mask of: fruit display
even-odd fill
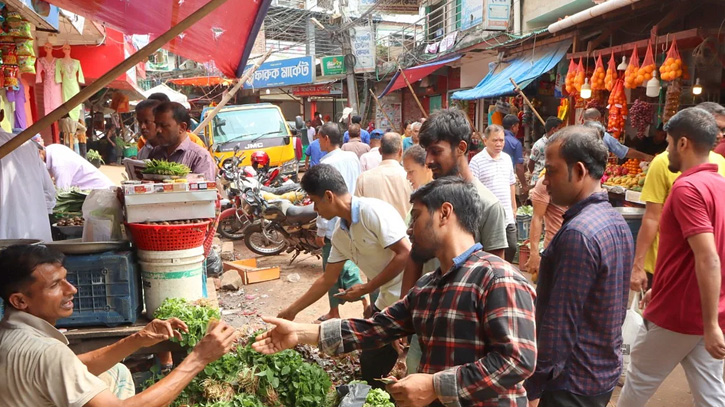
[[[605,79],[606,73],[603,64],[602,59],[600,54],[596,61],[595,68],[592,74],[591,79],[591,87],[593,91],[601,90],[605,90]]]
[[[585,70],[582,61],[582,59],[580,58],[576,68],[576,74],[573,81],[573,85],[576,90],[577,93],[581,91],[581,87],[582,87],[585,81]]]
[[[680,98],[682,91],[681,82],[678,78],[669,85],[667,89],[665,105],[663,111],[663,122],[667,122],[670,118],[676,114],[679,109],[680,105]]]
[[[638,70],[636,78],[636,86],[646,85],[647,82],[652,79],[654,72],[656,68],[653,55],[652,50],[651,44],[648,44],[646,54],[642,64]]]
[[[638,82],[638,75],[640,66],[639,63],[639,59],[636,46],[633,50],[629,63],[625,71],[624,76],[624,86],[629,89],[633,89],[640,85],[643,80]]]
[[[608,164],[605,170],[604,176],[602,178],[602,183],[606,186],[620,186],[624,188],[639,192],[641,191],[644,184],[649,163],[640,161],[635,159],[631,159],[621,165]]]
[[[565,87],[566,93],[571,95],[575,93],[576,91],[574,87],[574,80],[576,76],[576,65],[573,59],[570,62],[568,70],[565,79]]]
[[[661,78],[664,81],[672,81],[683,76],[686,69],[684,65],[678,50],[677,45],[675,40],[673,40],[663,64],[659,69]]]
[[[637,129],[637,136],[641,139],[645,137],[648,127],[653,123],[655,108],[653,104],[637,99],[633,104],[629,112],[630,121],[632,126]]]
[[[607,126],[607,131],[618,140],[623,133],[628,112],[626,97],[624,93],[624,82],[622,79],[618,79],[615,84],[608,101],[608,108],[609,112]]]
[[[615,82],[618,76],[617,74],[615,58],[612,51],[608,64],[605,77],[605,89],[611,92],[614,87]]]

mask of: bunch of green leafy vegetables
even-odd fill
[[[299,353],[291,349],[270,355],[263,355],[251,349],[252,337],[246,346],[238,348],[237,352],[242,363],[248,366],[253,366],[258,372],[260,392],[257,394],[263,397],[266,390],[270,387],[276,392],[282,405],[300,407],[319,407],[329,404],[328,395],[331,391],[331,382],[329,376],[320,366],[306,362]]]
[[[56,204],[52,211],[57,214],[64,214],[68,213],[73,214],[80,214],[82,210],[82,206],[89,192],[88,189],[84,191],[76,187],[72,187],[67,189],[60,189],[56,191]]]
[[[162,160],[157,160],[153,159],[148,162],[146,166],[142,171],[142,173],[147,174],[153,174],[175,176],[184,176],[190,173],[190,168],[184,164]]]
[[[255,340],[253,336],[248,338],[244,346],[240,345],[216,361],[209,364],[184,390],[171,406],[226,407],[259,407],[263,406],[330,407],[331,382],[327,373],[318,365],[305,362],[300,354],[292,349],[271,355],[263,355],[253,350],[250,345]],[[221,318],[218,309],[207,305],[195,305],[181,299],[167,299],[154,314],[155,318],[167,319],[175,316],[185,322],[189,328],[189,333],[183,333],[180,345],[190,351],[203,337],[210,321]],[[146,388],[162,378],[156,370],[152,378],[146,384]]]
[[[365,405],[364,403],[363,407],[395,407],[395,404],[391,400],[391,395],[384,390],[376,388],[372,388],[367,395]]]
[[[193,348],[205,335],[210,321],[221,319],[220,311],[216,308],[211,306],[197,305],[190,303],[184,299],[176,298],[168,298],[162,304],[154,313],[154,318],[167,319],[174,317],[181,319],[188,327],[188,332],[181,331],[182,341],[172,337],[172,341],[177,342],[183,347]]]

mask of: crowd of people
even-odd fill
[[[622,373],[622,326],[632,292],[640,296],[645,321],[631,350],[631,361],[617,406],[643,407],[675,366],[682,364],[697,406],[724,406],[725,306],[722,275],[725,269],[725,210],[721,204],[725,182],[725,158],[715,152],[724,146],[725,108],[712,102],[681,110],[664,125],[668,149],[653,159],[641,196],[647,207],[639,234],[634,237],[621,214],[613,208],[601,182],[610,152],[621,158],[647,154],[614,143],[593,111],[584,112],[585,125],[564,126],[557,118],[546,119],[545,135],[533,145],[527,165],[521,142],[515,137],[519,124],[515,116],[504,117],[502,126],[488,125],[481,137],[483,149],[470,158],[473,130],[463,111],[443,108],[424,120],[405,124],[405,134],[363,130],[356,115],[345,134],[336,123],[308,123],[314,141],[307,147],[308,167],[300,183],[317,211],[317,242],[323,249],[323,272],[305,293],[274,317],[263,318],[275,328],[257,337],[253,349],[270,354],[304,343],[315,345],[330,355],[360,350],[361,377],[373,386],[384,387],[377,379],[388,375],[406,346],[408,375],[386,386],[400,406],[514,406],[518,407],[607,406]],[[97,377],[139,346],[150,346],[186,328],[180,321],[154,321],[137,336],[89,354],[74,356],[52,325],[58,319],[70,315],[75,288],[66,281],[61,257],[42,246],[17,246],[0,253],[0,282],[0,295],[5,302],[6,318],[0,326],[0,371],[12,380],[0,382],[0,390],[16,405],[42,405],[47,399],[58,405],[122,405]],[[175,157],[203,169],[206,162],[186,133],[188,117],[171,102],[141,104],[140,122],[151,157]],[[223,322],[216,324],[175,371],[134,399],[150,406],[168,404],[207,363],[220,357],[232,346],[235,331]],[[524,195],[533,203],[531,259],[521,269],[539,272],[536,289],[512,263],[518,241],[514,215]],[[313,323],[293,322],[299,313],[326,295],[331,310]],[[361,301],[361,318],[340,319],[339,304]],[[65,393],[55,393],[37,383],[64,385]],[[154,119],[141,124],[145,109],[151,109]],[[38,381],[38,367],[48,374]]]
[[[544,135],[533,145],[527,164],[521,143],[515,136],[520,125],[515,115],[505,116],[503,126],[489,125],[482,134],[483,148],[468,161],[473,131],[461,110],[440,110],[423,122],[405,122],[405,134],[373,130],[363,142],[357,117],[343,138],[335,124],[315,129],[320,152],[301,181],[325,226],[319,232],[326,246],[323,274],[303,296],[273,318],[265,319],[277,327],[257,339],[256,350],[273,353],[299,343],[315,344],[332,354],[361,350],[362,377],[374,386],[383,386],[374,379],[387,374],[408,340],[408,376],[387,387],[401,405],[607,406],[622,373],[622,326],[632,291],[641,297],[646,323],[632,349],[631,364],[618,406],[643,406],[676,364],[683,364],[697,406],[724,405],[723,362],[725,347],[720,322],[725,322],[721,278],[725,248],[725,211],[717,209],[717,190],[725,185],[722,157],[711,151],[722,146],[725,109],[713,102],[682,110],[659,130],[667,135],[668,149],[654,158],[641,196],[647,207],[640,234],[634,237],[622,215],[613,208],[600,182],[610,156],[651,160],[654,156],[623,145],[606,132],[597,110],[585,110],[582,125],[564,127],[560,118],[547,118]],[[533,205],[531,257],[521,268],[539,275],[536,290],[510,264],[517,251],[516,209],[527,197]],[[299,312],[327,293],[332,310],[313,324],[291,322]],[[338,301],[356,301],[369,295],[372,300],[360,319],[339,320]],[[367,276],[365,284],[345,272],[352,269]],[[658,245],[666,246],[666,253],[655,260]],[[655,254],[644,272],[645,257],[654,250]],[[379,155],[376,161],[361,159]]]

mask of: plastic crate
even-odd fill
[[[56,327],[67,328],[86,326],[106,326],[110,327],[135,323],[142,310],[139,268],[132,252],[106,252],[101,254],[83,255],[67,255],[64,265],[68,272],[67,279],[78,291],[74,297],[74,310],[72,316],[57,321]]]
[[[206,220],[198,223],[177,225],[150,225],[138,223],[126,223],[131,234],[134,245],[140,250],[155,251],[166,251],[185,250],[201,246],[203,246],[209,235],[213,235],[215,230],[211,228],[212,221]]]

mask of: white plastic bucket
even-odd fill
[[[139,261],[141,267],[146,315],[151,318],[158,307],[168,298],[182,298],[192,301],[203,298],[203,287],[202,283],[204,258],[203,253],[203,246],[193,249],[173,251],[138,251]]]

